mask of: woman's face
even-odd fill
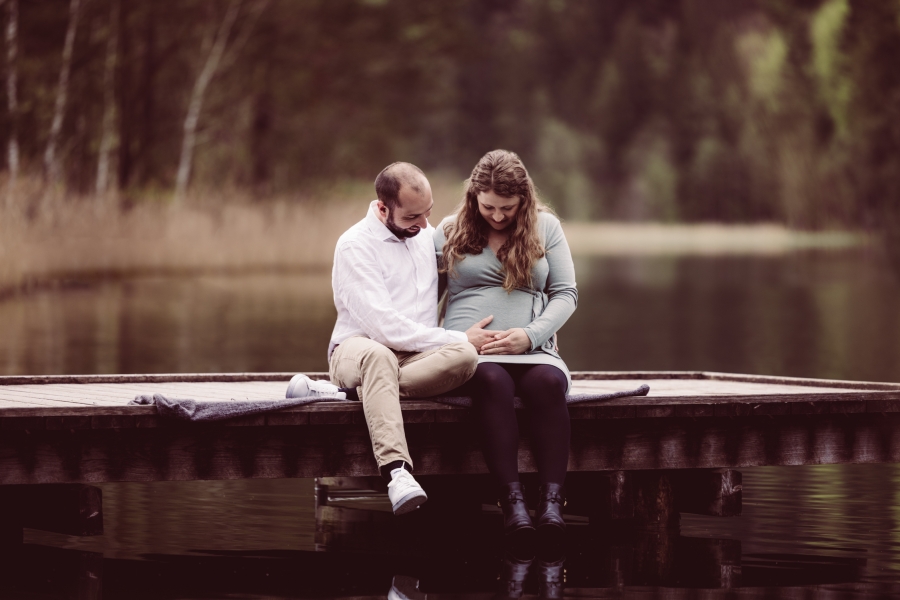
[[[498,195],[492,191],[480,192],[477,196],[478,209],[480,214],[491,226],[495,230],[500,231],[506,229],[511,224],[515,222],[515,218],[521,204],[521,197],[505,197]]]

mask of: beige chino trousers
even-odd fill
[[[354,336],[344,341],[333,351],[330,362],[330,380],[339,387],[356,387],[362,402],[376,460],[379,467],[400,459],[413,466],[406,439],[399,399],[434,396],[452,390],[471,378],[477,367],[478,355],[473,345],[467,342],[450,343],[437,349],[419,353],[395,351],[366,337]]]

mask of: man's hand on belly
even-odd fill
[[[486,343],[496,339],[496,335],[504,333],[496,330],[487,330],[483,328],[494,319],[492,314],[472,326],[465,332],[469,341],[480,353],[482,346]]]
[[[493,341],[488,342],[481,347],[480,353],[485,355],[494,354],[523,354],[531,349],[531,343],[530,339],[523,328],[514,328],[496,334]]]

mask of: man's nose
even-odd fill
[[[426,215],[422,215],[414,221],[414,226],[418,226],[421,228],[426,228],[427,226],[427,218],[424,216]]]

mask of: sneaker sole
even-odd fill
[[[295,397],[294,394],[295,389],[298,382],[297,382],[292,379],[289,384],[285,397],[289,399]]]
[[[427,501],[427,495],[419,491],[414,491],[405,496],[392,506],[393,512],[396,517],[413,511]]]

